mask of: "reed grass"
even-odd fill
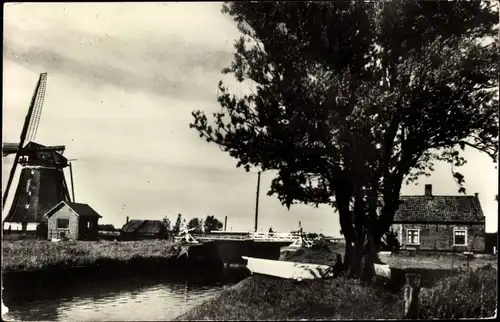
[[[168,258],[172,256],[174,252],[172,248],[173,243],[165,240],[151,240],[124,242],[102,241],[68,241],[54,242],[43,240],[20,240],[14,241],[4,240],[2,244],[2,271],[14,271],[44,269],[49,269],[55,267],[69,267],[93,265],[100,261],[110,260],[124,262],[139,258]]]
[[[453,276],[446,277],[438,281],[434,287],[430,288],[422,288],[420,295],[420,318],[425,319],[445,319],[478,318],[490,317],[495,316],[497,300],[497,269],[489,265],[474,270],[470,269]]]

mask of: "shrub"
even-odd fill
[[[422,288],[420,296],[420,318],[428,319],[433,318],[456,319],[463,318],[489,317],[494,316],[496,309],[496,301],[497,293],[496,282],[497,270],[490,265],[479,268],[476,271],[468,270],[457,275],[446,277],[438,281],[434,287],[428,289]]]

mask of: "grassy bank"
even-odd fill
[[[403,291],[392,292],[380,286],[362,284],[357,281],[341,277],[333,279],[301,281],[301,282],[265,276],[254,275],[229,289],[223,291],[213,298],[177,318],[177,320],[244,320],[339,319],[401,319],[403,314]],[[431,287],[421,289],[420,298],[420,318],[464,318],[489,317],[493,316],[496,308],[496,281],[497,269],[490,264],[476,269],[456,271],[452,274],[442,277]],[[332,264],[332,250],[306,250],[291,256],[286,256],[284,260],[322,264]],[[430,275],[442,267],[431,265]]]
[[[314,280],[298,282],[290,280],[255,275],[226,290],[210,300],[180,316],[175,320],[286,320],[307,319],[311,320],[350,319],[401,319],[403,315],[403,292],[391,293],[379,287],[364,285],[354,280],[340,278],[325,280]],[[423,288],[420,295],[420,318],[445,318],[450,319],[488,317],[494,316],[496,308],[496,270],[490,266],[474,271],[464,272],[452,277],[443,278],[435,287],[429,289]]]
[[[276,320],[299,319],[346,319],[399,318],[402,306],[401,297],[372,287],[365,286],[355,281],[341,278],[325,280],[313,280],[298,282],[290,280],[256,275],[250,277],[229,289],[223,291],[217,296],[177,318],[177,320]]]
[[[4,240],[2,244],[2,271],[6,272],[11,271],[15,271],[45,269],[56,267],[67,267],[86,266],[93,265],[100,261],[110,260],[124,262],[130,261],[131,259],[144,258],[152,259],[157,258],[168,258],[174,255],[172,242],[161,240],[124,242],[101,241],[77,241],[53,242],[42,240],[22,240],[12,241]]]

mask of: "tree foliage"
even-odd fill
[[[172,228],[172,233],[177,234],[181,231],[183,227],[183,222],[184,224],[185,220],[183,221],[182,215],[179,213],[177,216],[176,222]]]
[[[430,175],[436,161],[448,161],[461,192],[465,194],[464,177],[455,169],[466,163],[462,153],[467,146],[489,154],[496,162],[498,138],[498,32],[498,14],[492,10],[491,4],[483,2],[395,1],[384,2],[348,1],[338,2],[226,2],[222,11],[233,18],[242,34],[235,44],[234,61],[222,72],[234,75],[239,82],[249,81],[253,88],[252,93],[237,98],[220,81],[218,101],[223,109],[209,120],[202,111],[193,111],[194,122],[190,125],[205,139],[218,145],[248,171],[253,166],[266,170],[278,170],[268,194],[275,194],[286,207],[298,202],[312,204],[329,204],[338,210],[343,234],[348,246],[355,242],[359,249],[367,244],[376,244],[389,228],[399,204],[399,195],[403,182],[414,182],[422,175]]]
[[[223,223],[216,218],[215,217],[214,215],[208,215],[204,221],[204,229],[205,233],[209,233],[211,231],[222,230],[223,226]]]
[[[199,234],[203,233],[203,220],[199,220],[201,219],[195,217],[190,220],[189,221],[187,225],[187,229],[193,229],[192,233]]]

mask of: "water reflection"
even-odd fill
[[[226,286],[232,285],[247,275],[235,274],[227,271],[215,276],[207,277],[200,274],[166,276],[161,278],[153,276],[121,276],[104,279],[91,279],[67,282],[62,285],[57,283],[42,287],[26,286],[21,289],[4,289],[4,303],[9,307],[9,317],[16,320],[32,321],[36,320],[63,321],[108,321],[167,320],[172,319],[193,307],[212,297]]]

